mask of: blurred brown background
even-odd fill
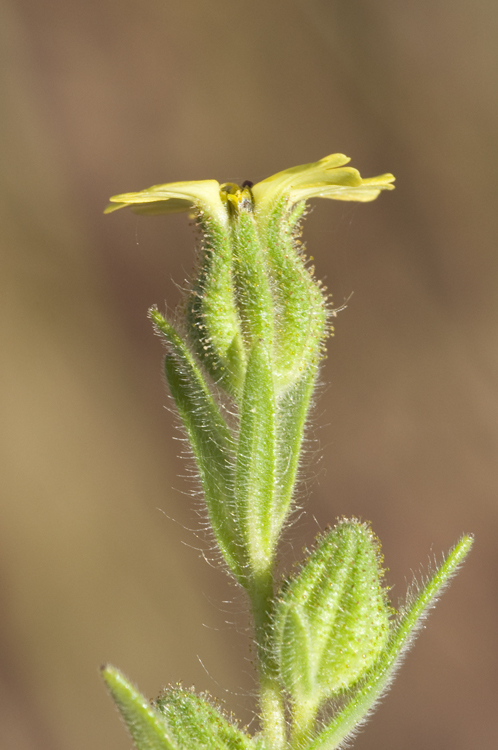
[[[161,347],[145,316],[150,303],[175,307],[194,258],[192,233],[185,216],[139,218],[125,211],[105,218],[101,213],[109,195],[168,181],[209,178],[259,181],[273,172],[338,151],[349,154],[364,176],[393,171],[398,189],[367,206],[317,201],[305,228],[308,247],[338,306],[355,292],[338,318],[309,443],[310,465],[298,499],[307,505],[282,550],[282,563],[294,560],[319,529],[342,513],[370,519],[383,544],[393,601],[399,601],[409,581],[467,531],[476,533],[476,547],[463,571],[440,602],[380,709],[356,742],[356,750],[489,749],[497,746],[498,512],[498,258],[497,249],[498,6],[494,0],[422,0],[396,3],[389,0],[170,0],[3,0],[0,9],[0,85],[2,502],[0,540],[0,745],[17,750],[118,750],[131,745],[97,676],[99,663],[111,660],[151,696],[178,679],[221,697],[246,722],[252,721],[254,684],[241,597],[225,577],[201,558],[210,541],[193,533],[202,526],[174,423],[161,379]]]

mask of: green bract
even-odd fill
[[[313,719],[324,701],[354,685],[375,662],[387,642],[389,631],[389,609],[381,582],[379,543],[367,525],[354,520],[342,520],[333,531],[323,536],[297,576],[288,582],[277,605],[275,615],[275,648],[282,681],[291,695],[295,706],[305,707],[308,718]]]
[[[202,237],[197,268],[175,326],[154,307],[149,315],[166,345],[165,374],[196,461],[213,534],[228,569],[247,594],[252,611],[259,677],[261,733],[251,739],[202,696],[177,688],[167,691],[152,705],[113,667],[104,668],[104,679],[139,750],[335,750],[366,715],[386,686],[420,619],[469,550],[472,540],[465,536],[416,597],[393,621],[381,580],[378,542],[366,524],[344,520],[322,537],[297,576],[290,578],[279,595],[274,594],[274,571],[278,542],[290,515],[305,425],[326,338],[330,335],[328,299],[307,264],[299,238],[307,200],[315,197],[365,202],[394,187],[392,174],[363,179],[342,154],[333,154],[317,162],[288,169],[253,185],[220,184],[214,180],[171,183],[113,197],[107,213],[126,206],[143,215],[186,211],[195,215]],[[340,706],[324,724],[319,721],[322,707],[340,697]]]

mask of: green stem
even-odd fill
[[[296,701],[293,708],[293,717],[291,737],[291,748],[298,750],[307,746],[313,733],[318,707],[316,701]]]
[[[248,588],[254,624],[254,631],[257,650],[258,669],[260,686],[260,704],[262,728],[268,750],[280,750],[285,747],[287,742],[284,704],[281,686],[270,643],[271,633],[271,613],[273,602],[273,571],[269,567],[266,571],[254,574]]]

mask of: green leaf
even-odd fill
[[[138,750],[181,750],[172,735],[164,718],[136,688],[128,681],[120,671],[106,664],[102,669],[102,674],[111,695],[121,715]]]
[[[217,542],[230,569],[239,581],[243,578],[243,564],[240,537],[233,520],[234,470],[235,461],[233,440],[230,432],[193,358],[184,342],[171,325],[157,310],[151,309],[150,315],[158,330],[167,340],[171,352],[165,358],[165,371],[170,389],[189,439],[198,467],[210,519]]]
[[[271,365],[266,343],[262,340],[256,340],[248,362],[242,403],[240,413],[240,427],[237,457],[235,502],[237,523],[243,539],[251,574],[258,575],[267,571],[273,563],[276,540],[273,535],[273,498],[275,475],[275,420],[276,412]]]
[[[256,745],[251,738],[230,721],[215,707],[209,701],[206,695],[197,695],[193,692],[178,688],[167,690],[155,704],[158,710],[164,717],[178,745],[181,750],[255,750]]]
[[[364,721],[381,696],[389,687],[400,660],[412,644],[416,632],[441,593],[458,570],[471,548],[474,540],[471,536],[464,536],[450,552],[444,562],[429,579],[414,599],[405,606],[385,648],[377,661],[356,690],[352,691],[342,710],[336,714],[330,723],[307,746],[307,750],[336,750],[360,722]]]
[[[382,583],[379,543],[367,524],[344,519],[334,529],[323,536],[297,576],[288,582],[276,607],[274,639],[281,679],[293,699],[295,727],[294,734],[305,735],[309,733],[318,710],[323,702],[355,684],[375,662],[387,641],[389,630],[389,609]]]

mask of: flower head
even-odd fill
[[[169,183],[155,186],[138,192],[112,196],[110,205],[106,209],[106,213],[128,206],[138,213],[151,215],[196,210],[205,213],[224,224],[228,221],[230,212],[240,207],[248,208],[249,204],[256,214],[264,218],[282,198],[287,198],[290,208],[297,203],[313,198],[326,198],[338,200],[367,202],[375,199],[381,191],[393,189],[394,176],[389,174],[363,179],[357,169],[345,166],[351,160],[342,154],[333,154],[313,163],[297,166],[278,173],[252,186],[245,184],[241,187],[232,183],[220,184],[214,180]]]

